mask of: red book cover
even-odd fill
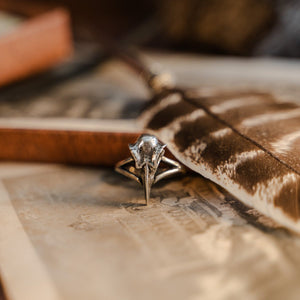
[[[50,11],[39,14],[27,19],[14,22],[17,24],[11,24],[7,21],[7,31],[0,32],[0,86],[4,85],[42,71],[47,69],[58,63],[67,57],[72,53],[72,38],[69,14],[65,9],[55,9]]]

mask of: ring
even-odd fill
[[[145,134],[140,136],[134,144],[129,144],[129,149],[131,153],[131,157],[121,161],[116,165],[115,170],[119,173],[129,178],[134,180],[143,185],[145,195],[146,205],[148,205],[152,185],[161,180],[176,174],[185,172],[184,168],[177,162],[164,156],[166,145],[161,143],[156,137],[152,135]],[[160,167],[161,161],[166,167]]]

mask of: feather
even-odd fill
[[[281,102],[270,94],[253,92],[240,92],[226,93],[218,92],[209,94],[195,91],[169,90],[156,97],[142,114],[140,120],[149,133],[154,134],[164,142],[175,157],[186,166],[223,187],[245,204],[272,218],[280,224],[300,233],[300,107],[293,103]]]

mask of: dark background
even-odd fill
[[[154,0],[112,0],[108,1],[100,0],[63,0],[57,1],[33,0],[29,1],[38,4],[44,3],[65,6],[71,11],[76,38],[81,39],[103,41],[108,38],[118,41],[119,39],[129,35],[135,37],[131,40],[144,45],[158,48],[217,54],[266,56],[265,55],[292,57],[298,57],[300,53],[300,0]]]

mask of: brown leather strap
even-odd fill
[[[109,166],[113,166],[119,161],[129,156],[128,144],[134,142],[140,133],[136,132],[101,132],[87,131],[44,129],[0,128],[0,160],[24,161],[47,162],[81,164]]]

